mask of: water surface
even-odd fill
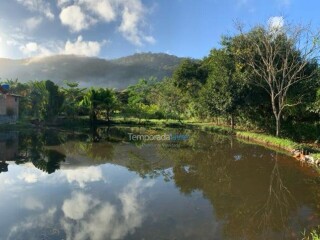
[[[18,132],[0,132],[0,154],[1,158],[0,191],[0,239],[74,239],[78,240],[123,239],[301,239],[301,231],[319,225],[320,199],[319,177],[310,167],[301,165],[286,155],[254,145],[243,143],[229,137],[197,131],[170,129],[163,130],[122,127],[75,131],[49,130],[34,130]],[[189,137],[187,141],[129,141],[127,133],[146,134],[183,134]]]

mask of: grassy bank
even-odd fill
[[[289,139],[281,138],[259,133],[246,132],[242,131],[237,131],[236,134],[237,137],[253,142],[260,143],[265,146],[275,147],[281,149],[285,150],[290,153],[293,149],[297,149],[302,150],[306,153],[311,155],[314,159],[320,159],[320,149],[317,147],[311,146],[307,144],[303,144],[297,143]]]
[[[289,139],[281,138],[276,137],[260,133],[256,133],[243,131],[236,131],[236,136],[242,139],[255,142],[265,144],[263,145],[275,147],[286,150],[286,151],[290,151],[294,149],[304,148],[304,147],[300,145]]]

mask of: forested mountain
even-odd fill
[[[178,66],[182,59],[175,56],[161,53],[140,53],[130,56],[112,60],[72,55],[60,55],[45,57],[31,58],[18,60],[6,59],[0,59],[0,76],[2,80],[9,79],[18,79],[22,82],[33,80],[40,80],[49,79],[60,85],[65,80],[79,82],[81,86],[99,86],[117,88],[121,89],[135,83],[141,78],[148,78],[152,76],[161,79],[166,76],[171,76],[175,68]]]

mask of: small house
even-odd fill
[[[9,86],[7,85],[1,85],[0,88],[0,124],[9,123],[14,123],[18,120],[19,114],[19,100],[20,96],[9,92]]]

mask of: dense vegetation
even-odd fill
[[[222,37],[220,48],[212,49],[208,56],[200,60],[185,59],[178,66],[171,77],[142,79],[136,84],[121,91],[105,88],[93,89],[85,89],[79,88],[78,84],[66,82],[64,87],[59,87],[50,81],[22,83],[15,81],[8,81],[11,85],[11,91],[24,96],[21,100],[21,108],[22,118],[35,119],[47,122],[54,122],[60,116],[73,119],[79,116],[90,116],[91,122],[102,120],[111,121],[113,117],[118,116],[125,118],[134,117],[140,119],[176,119],[181,122],[189,119],[234,127],[259,130],[279,136],[289,137],[301,141],[315,141],[319,139],[320,131],[320,79],[317,58],[319,54],[319,44],[318,35],[310,35],[310,29],[288,26],[276,28],[271,26],[258,26],[246,31],[239,29],[238,35]]]

